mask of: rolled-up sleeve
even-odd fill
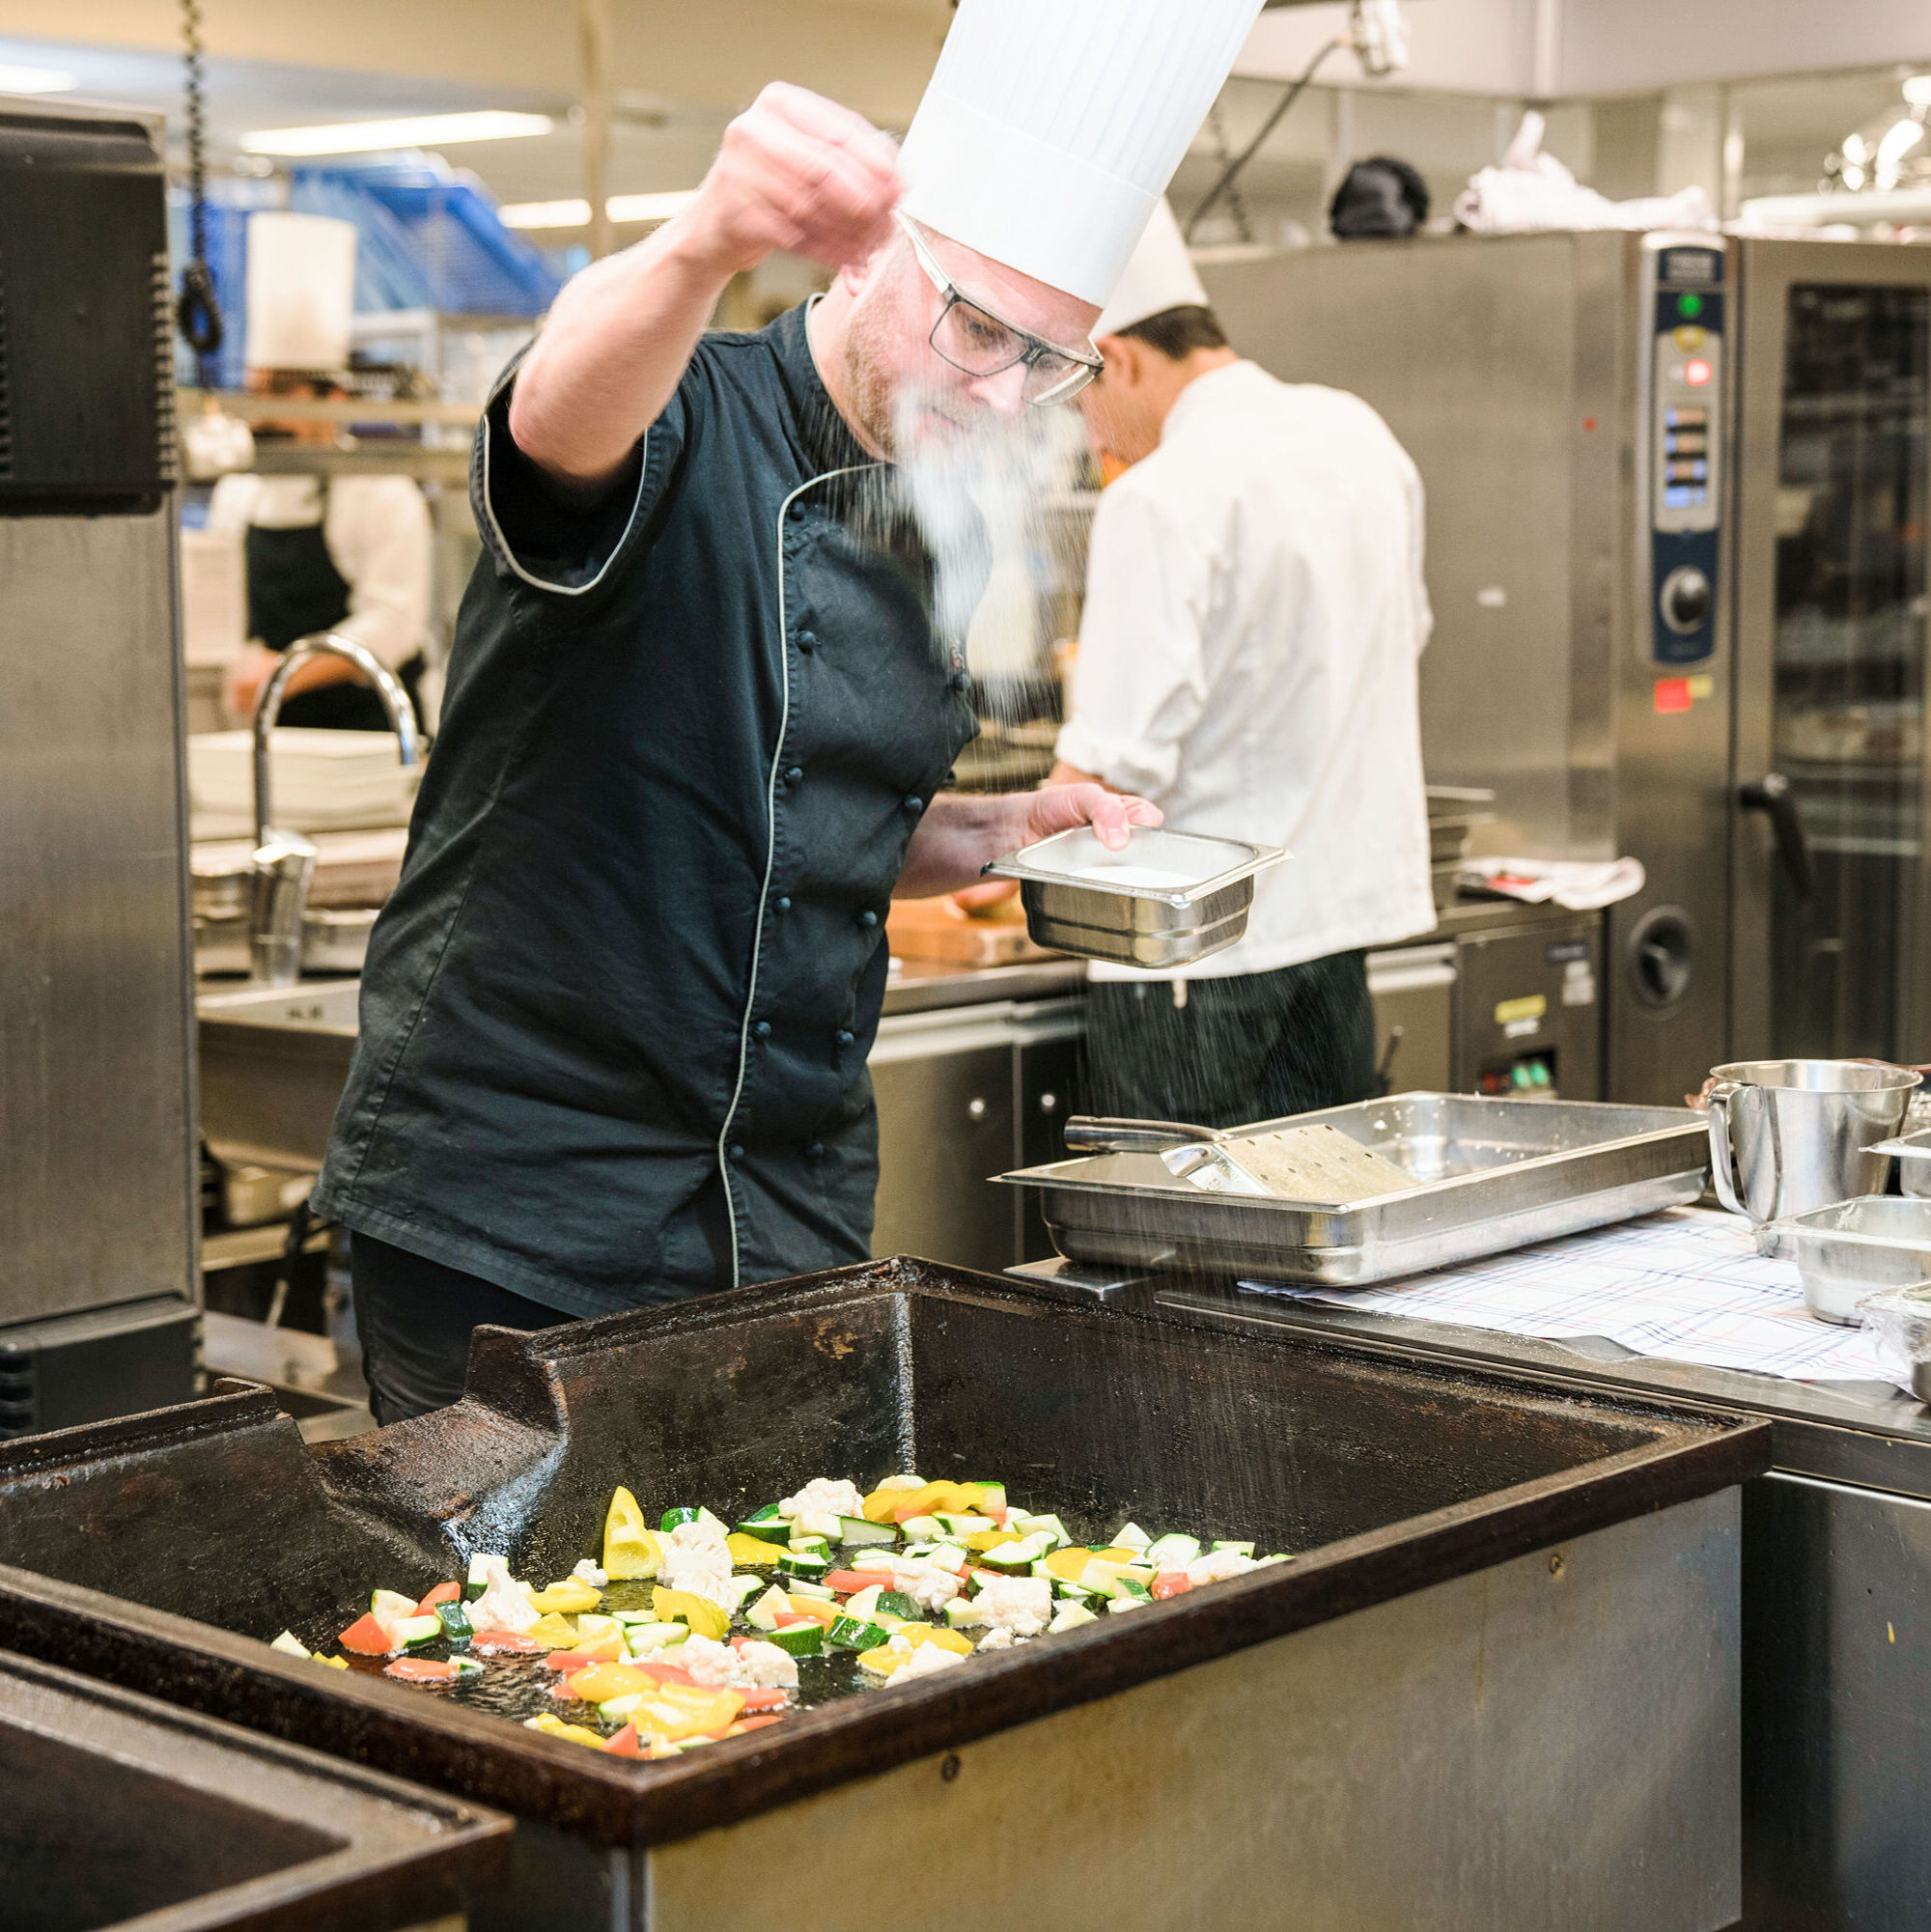
[[[1059,760],[1096,775],[1113,789],[1159,798],[1177,777],[1181,744],[1199,718],[1206,701],[1205,625],[1212,594],[1212,559],[1153,492],[1115,485],[1102,496],[1091,530],[1086,589],[1069,718],[1058,738]]]

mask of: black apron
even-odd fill
[[[279,654],[302,637],[337,627],[350,612],[350,587],[333,563],[324,537],[327,495],[325,484],[322,491],[322,519],[313,525],[270,528],[250,524],[244,534],[249,634]],[[341,682],[285,698],[277,721],[286,726],[383,731],[389,729],[386,712],[375,690],[361,682]]]
[[[402,880],[374,933],[362,989],[360,1040],[315,1205],[353,1228],[573,1314],[593,1314],[861,1259],[869,1249],[877,1128],[866,1066],[887,977],[884,916],[915,826],[975,727],[957,653],[934,640],[925,560],[882,501],[882,471],[855,444],[819,383],[799,308],[757,335],[707,334],[672,401],[642,442],[634,477],[595,513],[565,511],[508,436],[508,372],[479,425],[471,490],[485,547],[458,620],[437,746],[424,777]]]

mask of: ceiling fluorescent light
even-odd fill
[[[504,205],[498,213],[508,227],[523,229],[557,229],[588,226],[591,207],[585,198]],[[608,219],[617,224],[661,222],[681,211],[695,198],[696,189],[688,189],[610,196],[605,205]]]
[[[21,95],[43,95],[72,91],[77,83],[74,74],[60,70],[0,63],[0,92]]]
[[[486,110],[398,119],[257,130],[242,134],[239,146],[247,153],[290,156],[303,156],[372,152],[538,136],[551,132],[555,124],[547,115]]]

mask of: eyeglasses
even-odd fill
[[[969,376],[988,378],[1022,363],[1026,368],[1021,395],[1028,406],[1064,403],[1092,381],[1103,368],[1103,358],[1089,347],[1084,352],[1055,345],[1005,320],[989,308],[964,295],[940,266],[911,222],[901,214],[898,222],[909,238],[919,265],[944,302],[929,337],[930,348],[949,365]]]

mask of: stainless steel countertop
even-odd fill
[[[882,1008],[885,1017],[1000,1001],[1037,999],[1079,994],[1085,985],[1086,967],[1082,960],[1057,958],[1000,966],[973,967],[953,962],[913,958],[895,960]]]

